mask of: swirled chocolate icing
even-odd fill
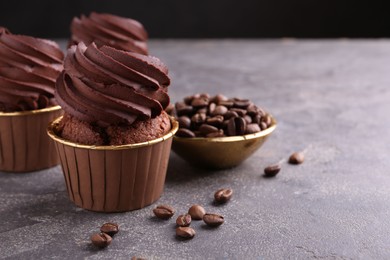
[[[83,15],[79,18],[77,17],[73,18],[71,25],[71,32],[72,34],[70,44],[76,44],[80,42],[83,42],[88,45],[94,41],[99,48],[104,45],[111,46],[117,49],[136,52],[147,55],[148,54],[147,43],[148,35],[142,24],[135,20],[121,17],[109,14],[101,14],[93,12],[88,16]]]
[[[55,104],[54,98],[55,82],[63,67],[62,63],[64,56],[58,45],[54,42],[22,35],[14,35],[4,28],[0,28],[0,111],[7,112],[41,109]]]
[[[55,98],[66,112],[79,120],[104,127],[111,125],[130,125],[137,120],[145,120],[159,116],[169,103],[169,97],[167,93],[167,88],[170,83],[167,67],[157,58],[131,52],[122,51],[106,46],[99,48],[93,43],[87,46],[82,42],[69,48],[64,64],[64,70],[57,80]]]

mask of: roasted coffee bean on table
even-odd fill
[[[277,175],[281,169],[281,165],[278,163],[279,164],[275,164],[267,166],[264,170],[264,175],[267,177],[273,177]]]
[[[228,98],[221,94],[212,97],[206,93],[185,97],[182,101],[175,104],[176,115],[179,123],[179,129],[175,136],[188,138],[199,137],[213,137],[238,136],[257,133],[270,127],[272,123],[271,117],[261,108],[255,105],[247,99],[233,98]]]
[[[178,226],[185,227],[189,226],[191,223],[191,221],[192,219],[190,214],[185,214],[181,215],[178,215],[180,216],[176,219],[176,223]]]
[[[219,190],[215,192],[214,196],[215,202],[220,203],[225,203],[230,200],[233,194],[233,190],[232,189],[222,188],[224,189],[219,189]]]
[[[105,233],[112,237],[113,236],[117,233],[118,233],[119,229],[118,224],[114,223],[105,223],[105,225],[104,223],[100,229],[101,232],[104,233]]]
[[[292,164],[300,164],[304,162],[304,156],[303,152],[294,152],[289,158],[289,163]]]
[[[180,226],[176,228],[176,235],[179,237],[189,239],[194,237],[196,233],[194,229],[190,227],[182,227]]]
[[[204,208],[201,205],[195,204],[193,205],[192,205],[188,211],[188,214],[190,214],[193,220],[202,220],[204,215],[206,212]]]
[[[172,207],[168,205],[160,205],[153,209],[155,216],[161,219],[168,219],[172,217],[175,213],[175,209]]]
[[[133,260],[146,260],[148,259],[134,256],[130,259]]]
[[[91,236],[91,242],[96,246],[100,248],[102,248],[106,247],[111,244],[112,238],[112,237],[105,233],[96,233]]]
[[[208,226],[215,227],[222,225],[224,222],[224,217],[220,215],[216,214],[207,213],[203,216],[203,220]]]

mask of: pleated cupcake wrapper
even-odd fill
[[[55,124],[60,121],[58,119],[53,122],[52,127],[48,129],[49,134],[56,142],[56,147],[60,158],[69,197],[77,206],[89,210],[101,212],[121,212],[139,209],[151,204],[159,199],[163,191],[168,164],[173,135],[177,130],[177,122],[172,120],[172,128],[170,133],[161,138],[145,143],[132,145],[118,146],[93,146],[79,145],[62,139],[55,134]]]
[[[62,109],[58,106],[45,109],[21,112],[4,113],[0,113],[0,171],[11,172],[29,172],[52,167],[59,164],[59,158],[56,151],[54,142],[47,135],[46,129],[49,123],[54,119],[58,117],[62,114]]]

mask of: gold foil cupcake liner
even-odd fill
[[[69,197],[77,206],[89,210],[101,212],[123,212],[142,208],[155,202],[162,194],[165,181],[173,135],[178,129],[178,122],[171,117],[171,128],[170,132],[162,137],[146,142],[134,144],[111,146],[99,146],[83,145],[68,141],[59,137],[56,133],[56,127],[61,119],[61,117],[52,122],[48,129],[48,133],[51,138],[55,140],[56,147],[60,158]]]
[[[60,106],[54,106],[48,108],[30,111],[14,112],[7,113],[5,112],[0,112],[0,171],[11,172],[29,172],[52,167],[60,163],[56,152],[54,142],[47,136],[46,131],[47,125],[54,119],[63,114]]]

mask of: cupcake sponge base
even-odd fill
[[[138,143],[148,141],[161,137],[170,131],[171,127],[169,116],[164,112],[156,118],[154,118],[147,120],[134,122],[132,125],[128,126],[113,125],[106,128],[87,123],[79,120],[69,114],[65,114],[59,125],[57,130],[61,137],[67,140],[77,143],[88,145],[121,145]]]

